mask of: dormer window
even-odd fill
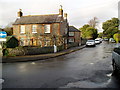
[[[44,33],[50,33],[50,25],[44,25]]]
[[[37,33],[37,25],[32,25],[32,33]]]
[[[25,33],[25,25],[21,25],[20,28],[20,33]]]

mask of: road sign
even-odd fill
[[[7,33],[4,31],[0,31],[0,38],[4,38],[7,37]]]

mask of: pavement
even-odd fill
[[[46,54],[34,55],[21,56],[9,57],[2,57],[2,63],[7,63],[20,62],[24,62],[31,61],[42,60],[51,58],[56,57],[63,55],[68,54],[72,52],[74,52],[84,48],[85,46],[84,44],[83,46],[73,47],[59,52]]]

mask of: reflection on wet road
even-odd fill
[[[81,88],[99,88],[97,87],[106,88],[118,88],[119,86],[119,84],[117,80],[113,77],[111,77],[112,70],[111,61],[111,53],[112,49],[114,46],[114,44],[108,44],[104,42],[104,43],[101,44],[96,46],[97,47],[91,47],[85,48],[81,50],[62,56],[45,60],[32,62],[6,63],[3,64],[3,77],[5,81],[3,84],[3,87],[6,88],[60,88],[65,87],[74,88],[72,87]]]

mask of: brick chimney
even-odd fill
[[[59,14],[61,16],[63,16],[63,12],[62,5],[60,5]]]
[[[19,9],[19,12],[17,13],[19,18],[23,16],[22,9]]]
[[[64,19],[67,20],[67,13],[64,13]]]

